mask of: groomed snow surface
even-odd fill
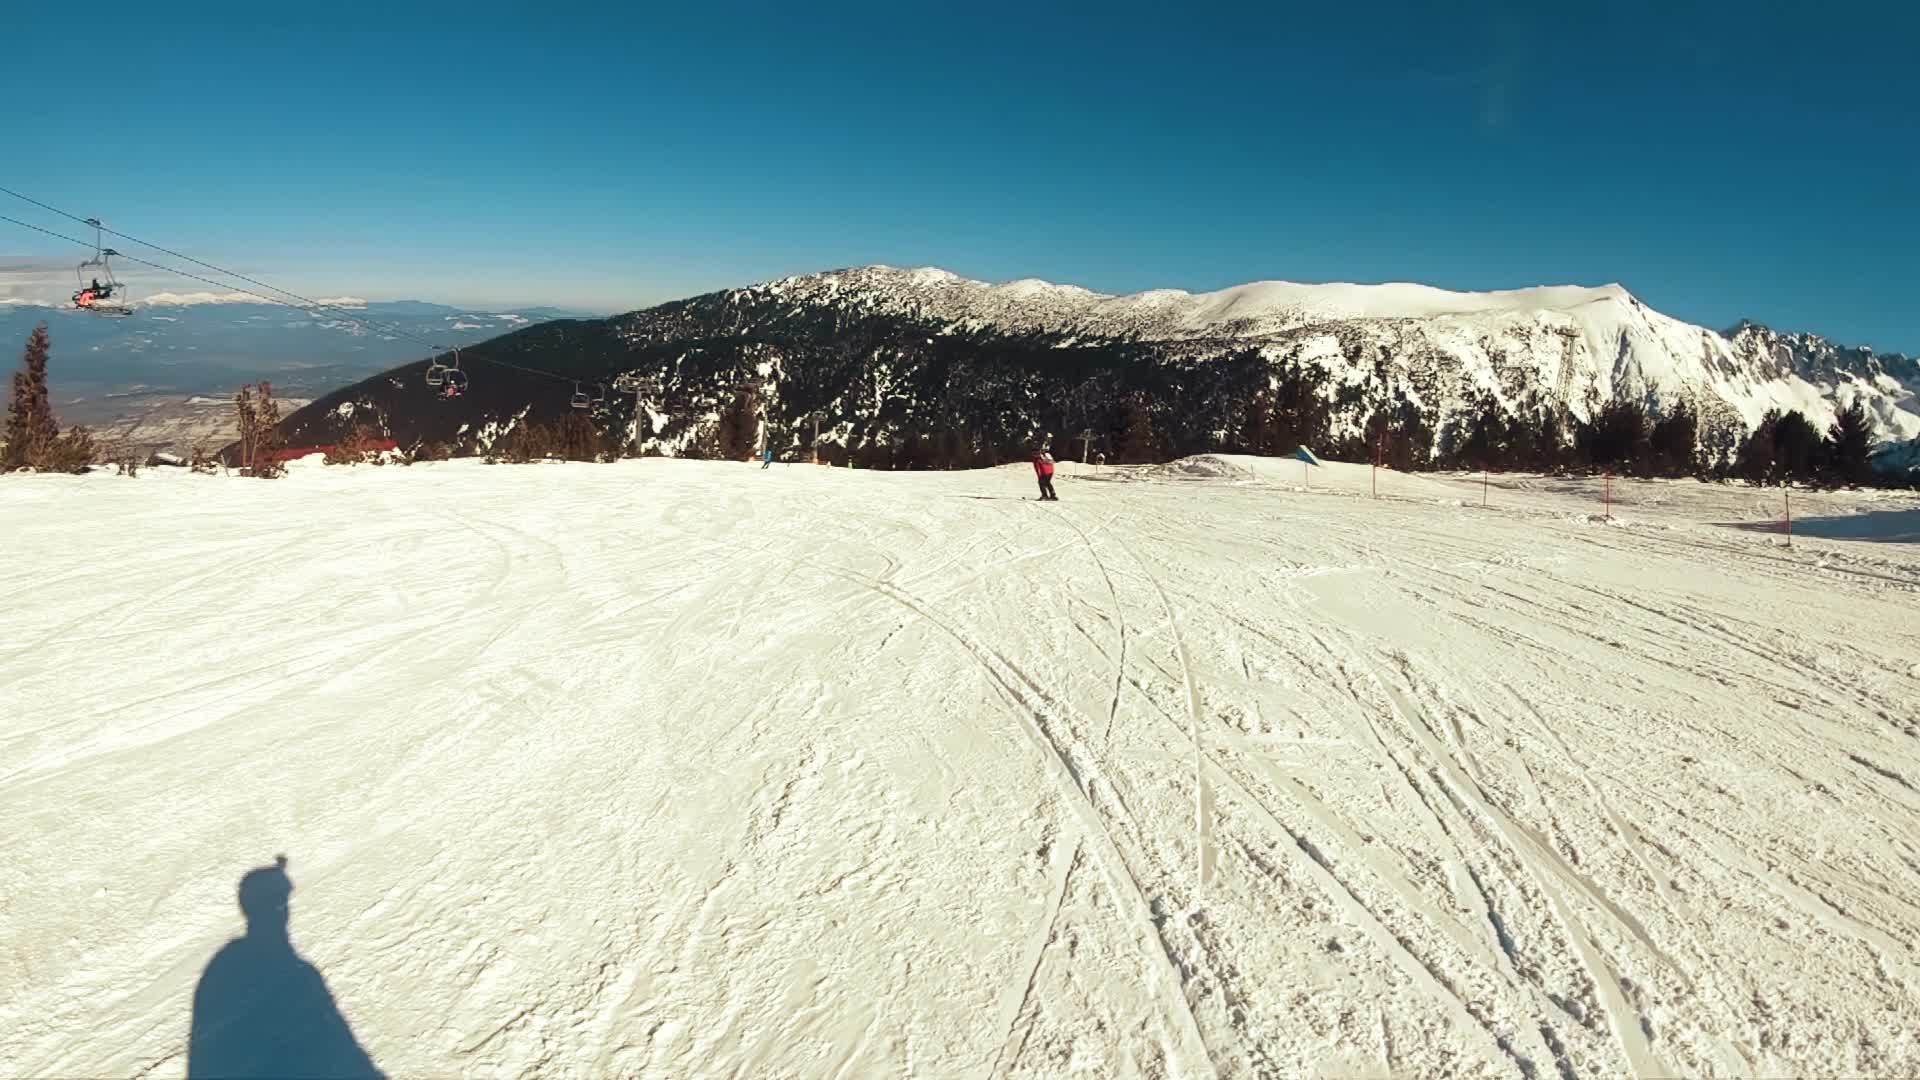
[[[1482,510],[1480,478],[1383,476],[1377,502],[1364,467],[1224,457],[1060,481],[1061,503],[1036,503],[1026,469],[912,475],[653,460],[608,465],[299,468],[278,483],[177,473],[0,479],[8,558],[0,570],[0,1075],[174,1075],[236,1061],[289,1032],[335,1062],[365,1057],[392,1076],[1356,1076],[1879,1075],[1920,1074],[1920,504],[1908,496],[1796,495],[1794,547],[1773,528],[1781,493],[1683,484],[1621,484],[1612,522],[1601,518],[1601,483],[1494,476]],[[276,869],[249,879],[257,932],[241,940],[240,877],[285,855],[292,952],[274,934]]]

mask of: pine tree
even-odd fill
[[[278,456],[284,445],[284,437],[277,427],[280,419],[278,402],[273,397],[270,381],[262,381],[256,386],[245,383],[235,395],[236,415],[240,438],[238,444],[241,468],[250,476],[269,479],[281,476],[285,471],[285,463]]]
[[[238,435],[239,466],[244,471],[250,469],[253,461],[255,440],[257,436],[257,417],[251,384],[243,384],[234,397]]]
[[[1248,400],[1240,434],[1240,442],[1245,452],[1252,454],[1267,454],[1272,452],[1273,397],[1271,391],[1263,388],[1257,392]]]
[[[1698,421],[1696,415],[1688,404],[1681,402],[1653,426],[1650,437],[1650,448],[1653,470],[1661,475],[1676,476],[1694,475],[1701,471],[1698,450]]]
[[[1460,464],[1474,466],[1485,469],[1497,464],[1506,465],[1508,450],[1507,421],[1502,409],[1492,395],[1482,397],[1476,412],[1467,419],[1458,455]]]
[[[42,323],[30,334],[23,356],[22,368],[13,377],[7,418],[5,459],[0,461],[0,471],[29,467],[43,467],[45,456],[60,433],[49,400],[47,371],[50,353],[50,343],[46,325]]]
[[[1756,427],[1740,444],[1733,465],[1734,474],[1754,484],[1770,483],[1775,477],[1776,465],[1776,433],[1783,415],[1777,408],[1768,411]]]
[[[683,448],[679,452],[679,456],[694,460],[717,460],[722,458],[720,443],[720,426],[712,421],[703,421],[693,429]]]
[[[1565,427],[1561,412],[1556,407],[1547,407],[1540,412],[1532,437],[1534,448],[1536,467],[1545,472],[1558,472],[1567,467],[1570,459]]]
[[[1158,462],[1161,456],[1160,436],[1154,426],[1147,402],[1143,397],[1135,396],[1127,406],[1126,421],[1120,444],[1120,462],[1130,464],[1148,464]]]
[[[1857,398],[1845,408],[1837,411],[1835,420],[1828,432],[1828,472],[1836,484],[1857,485],[1871,478],[1872,423],[1862,403]]]
[[[12,373],[4,442],[0,449],[0,473],[23,467],[28,459],[30,395],[24,370]]]
[[[1774,432],[1776,478],[1812,482],[1819,479],[1825,465],[1825,441],[1817,428],[1798,411],[1790,411],[1781,418]]]
[[[1321,380],[1298,364],[1290,364],[1278,371],[1274,379],[1276,386],[1272,394],[1272,415],[1268,430],[1268,453],[1286,454],[1303,445],[1311,447],[1324,445],[1330,425],[1331,406],[1321,392]]]
[[[1403,394],[1398,394],[1392,416],[1391,429],[1385,446],[1385,463],[1392,468],[1401,471],[1426,470],[1434,467],[1433,454],[1436,435],[1418,405]]]
[[[1603,406],[1590,423],[1580,425],[1579,436],[1583,455],[1591,465],[1622,471],[1630,470],[1643,475],[1651,474],[1653,464],[1648,420],[1645,408],[1636,401],[1617,399]]]
[[[601,451],[601,436],[597,427],[583,410],[571,410],[560,422],[553,436],[558,456],[565,460],[590,462],[597,460]]]
[[[750,459],[758,445],[760,420],[758,395],[750,388],[743,388],[736,391],[734,398],[721,410],[716,430],[717,454],[720,459],[742,461]]]

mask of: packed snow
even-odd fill
[[[1275,1076],[1913,1075],[1920,1070],[1920,502],[1910,495],[1793,493],[1791,547],[1780,490],[1495,476],[1398,476],[1349,465],[1220,456],[1146,469],[1062,467],[1060,503],[1037,503],[1027,469],[908,474],[660,460],[588,465],[296,468],[275,483],[175,471],[0,479],[8,548],[0,639],[0,1075],[170,1075],[243,1066],[268,1039],[295,1038],[318,1060],[398,1075]]]

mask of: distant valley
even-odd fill
[[[414,301],[358,303],[335,315],[258,302],[231,302],[192,294],[142,302],[135,315],[117,320],[68,309],[21,303],[0,304],[0,358],[10,370],[33,327],[45,322],[52,340],[51,391],[62,423],[94,426],[104,438],[151,448],[186,449],[194,440],[222,443],[231,432],[231,410],[211,407],[206,399],[226,403],[241,383],[271,379],[287,413],[305,402],[430,351],[425,345],[392,330],[451,347],[472,344],[527,325],[580,313],[540,307],[485,312]],[[349,315],[379,325],[377,330],[356,323]]]

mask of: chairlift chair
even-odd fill
[[[431,387],[438,387],[443,385],[445,381],[445,374],[449,369],[441,364],[437,357],[431,358],[425,374],[425,383]]]
[[[449,396],[457,396],[465,391],[469,384],[468,374],[460,368],[459,351],[455,350],[452,364],[443,369],[444,377]]]
[[[90,218],[85,221],[94,228],[96,235],[93,256],[76,266],[76,291],[71,298],[76,308],[109,317],[122,317],[132,314],[132,306],[125,300],[124,287],[114,274],[110,258],[121,253],[102,245],[103,226],[99,220]]]
[[[579,382],[575,380],[573,393],[570,404],[573,409],[588,409],[592,403],[588,395],[582,390]]]

